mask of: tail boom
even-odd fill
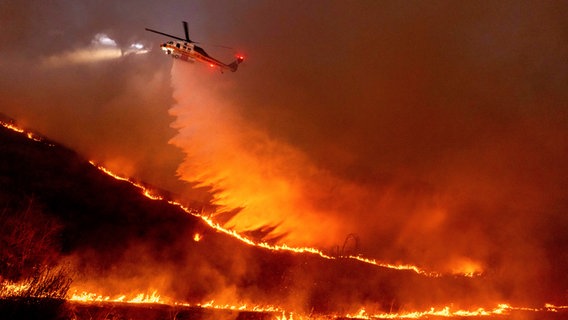
[[[240,56],[236,60],[228,65],[229,69],[233,72],[236,72],[240,63],[244,61],[244,57]]]

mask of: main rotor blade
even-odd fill
[[[194,42],[190,40],[188,30],[188,23],[186,21],[182,21],[184,27],[185,35],[186,39],[184,39],[188,42]]]
[[[176,36],[175,36],[158,31],[152,29],[146,28],[144,29],[151,32],[152,32],[169,37],[175,39],[183,41],[185,41],[187,40]],[[189,41],[187,42],[191,42],[193,41]]]

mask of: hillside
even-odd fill
[[[277,252],[248,245],[233,237],[212,229],[199,218],[164,200],[150,200],[129,182],[118,180],[104,173],[75,152],[44,138],[34,140],[21,133],[0,126],[0,208],[5,216],[24,211],[38,214],[38,221],[43,225],[50,221],[57,226],[56,240],[52,247],[51,260],[69,265],[72,269],[73,287],[111,296],[156,290],[162,295],[177,301],[200,303],[213,300],[223,303],[263,305],[276,305],[291,310],[321,313],[347,313],[367,305],[378,311],[419,310],[452,303],[456,306],[469,306],[480,297],[490,300],[491,296],[485,289],[485,279],[448,276],[433,278],[412,272],[389,269],[363,263],[350,259],[324,259],[314,254],[300,254],[282,251]],[[193,240],[196,233],[201,236],[200,241]]]

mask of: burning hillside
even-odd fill
[[[390,265],[356,256],[339,256],[309,248],[294,248],[255,241],[223,228],[198,212],[169,199],[167,194],[114,174],[83,159],[76,153],[38,135],[18,128],[4,120],[0,133],[0,177],[3,221],[13,221],[2,226],[4,230],[16,230],[11,238],[4,232],[4,243],[18,243],[17,230],[40,235],[43,242],[33,237],[27,249],[44,244],[40,252],[24,255],[18,250],[2,251],[2,266],[3,294],[28,292],[33,283],[26,280],[34,277],[34,263],[50,270],[66,295],[49,296],[85,303],[156,303],[185,308],[223,309],[275,313],[274,317],[290,317],[290,312],[300,314],[345,316],[353,318],[365,318],[486,315],[507,314],[523,308],[503,304],[506,300],[506,284],[500,283],[497,275],[486,274],[473,276],[441,274],[411,266]],[[544,306],[537,301],[526,310],[551,312],[565,309],[552,305]],[[31,268],[12,266],[10,258],[19,254],[30,262]]]

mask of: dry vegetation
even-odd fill
[[[0,215],[0,314],[9,319],[55,319],[60,317],[63,303],[71,284],[71,279],[68,274],[68,268],[58,265],[58,237],[60,229],[59,224],[51,217],[44,215],[31,199],[24,208],[17,206],[5,206]]]
[[[58,233],[60,229],[59,224],[51,217],[46,216],[34,204],[31,199],[25,208],[4,208],[0,217],[0,277],[2,284],[0,291],[0,297],[15,296],[25,298],[48,298],[61,299],[65,297],[71,283],[67,268],[58,266]]]

